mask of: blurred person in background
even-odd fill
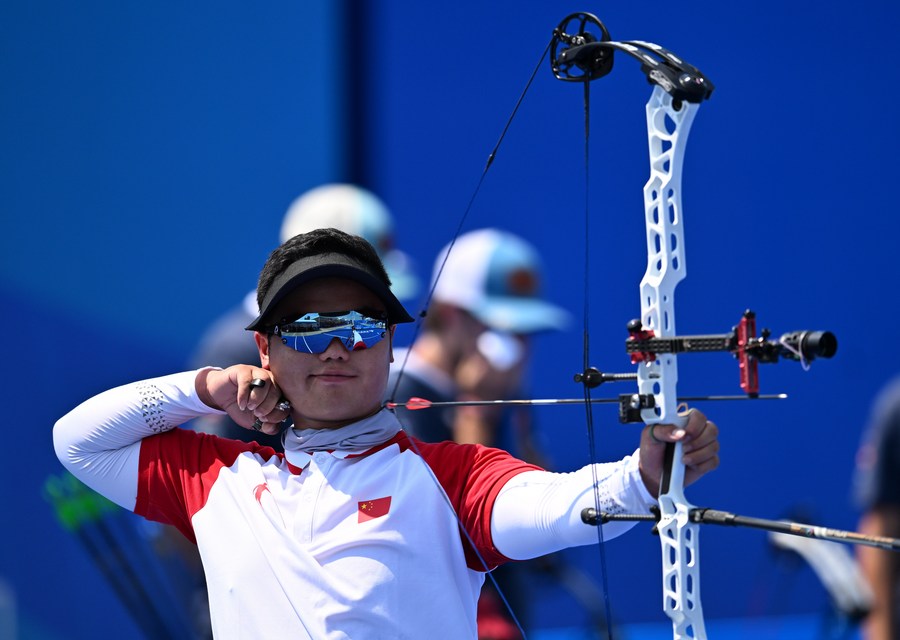
[[[408,350],[397,349],[387,391],[391,401],[403,402],[415,396],[436,402],[527,398],[531,338],[537,333],[562,330],[569,324],[568,312],[541,297],[542,264],[535,248],[519,236],[503,230],[488,228],[463,234],[437,256],[432,276],[434,291],[420,334]],[[409,434],[428,442],[453,441],[501,448],[533,464],[548,467],[533,435],[532,413],[528,407],[478,406],[458,406],[413,410],[397,408],[398,419]],[[517,638],[521,635],[489,580],[479,602],[479,638],[496,640]],[[492,573],[516,612],[528,611],[526,577],[537,568],[533,563],[504,565]]]
[[[857,499],[862,512],[859,528],[861,534],[900,538],[900,377],[896,377],[883,388],[874,401],[862,444],[857,454],[855,485]],[[862,637],[866,640],[900,640],[900,558],[896,552],[859,545],[857,555],[862,572],[873,592],[872,608],[862,625]]]
[[[567,311],[541,298],[542,265],[537,250],[523,239],[511,233],[496,229],[481,229],[459,236],[447,257],[449,246],[445,247],[435,261],[432,280],[437,282],[420,334],[408,351],[398,348],[387,391],[398,401],[419,396],[433,401],[514,399],[522,397],[527,383],[526,374],[530,353],[530,338],[537,333],[564,329],[570,321]],[[540,457],[527,424],[508,432],[506,420],[514,413],[509,408],[463,406],[414,411],[399,408],[397,414],[410,434],[428,441],[450,440],[501,447],[536,463]],[[531,413],[525,408],[519,420]]]

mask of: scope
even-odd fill
[[[811,361],[817,357],[830,358],[834,356],[837,350],[837,340],[835,335],[828,331],[796,331],[783,334],[779,340],[782,356],[790,359]]]

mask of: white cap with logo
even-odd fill
[[[433,293],[433,300],[465,309],[487,326],[498,331],[521,334],[564,329],[569,322],[569,315],[564,309],[546,301],[540,297],[541,260],[536,250],[523,239],[511,233],[495,229],[481,229],[461,235],[453,245]],[[442,250],[435,264],[434,278],[442,264],[450,246]]]
[[[393,247],[393,218],[385,204],[376,195],[365,189],[351,184],[326,184],[307,191],[292,202],[284,217],[280,234],[282,243],[296,235],[320,228],[335,228],[350,234],[363,237],[376,249],[384,264],[392,283],[391,289],[398,298],[411,299],[418,291],[419,282],[412,270],[409,256]]]

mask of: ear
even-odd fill
[[[261,367],[266,370],[270,370],[269,361],[269,337],[267,334],[259,332],[254,332],[254,338],[259,351]]]

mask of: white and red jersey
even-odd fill
[[[495,501],[502,490],[506,496],[501,528],[508,540],[516,540],[515,556],[597,540],[595,532],[574,519],[590,491],[590,473],[552,474],[514,458],[505,452],[476,445],[419,442],[401,433],[362,454],[315,452],[301,470],[270,448],[172,427],[193,417],[215,411],[202,404],[193,388],[195,371],[117,388],[84,403],[58,422],[53,435],[58,455],[68,469],[100,493],[150,519],[174,525],[198,545],[205,569],[214,634],[218,638],[476,638],[476,605],[486,570],[508,560],[496,547]],[[600,465],[604,499],[613,510],[644,508],[651,500],[640,482],[635,460]],[[546,507],[529,504],[529,491],[539,491],[553,503],[565,503],[564,516],[546,516]],[[532,537],[543,538],[537,546],[528,542]]]

